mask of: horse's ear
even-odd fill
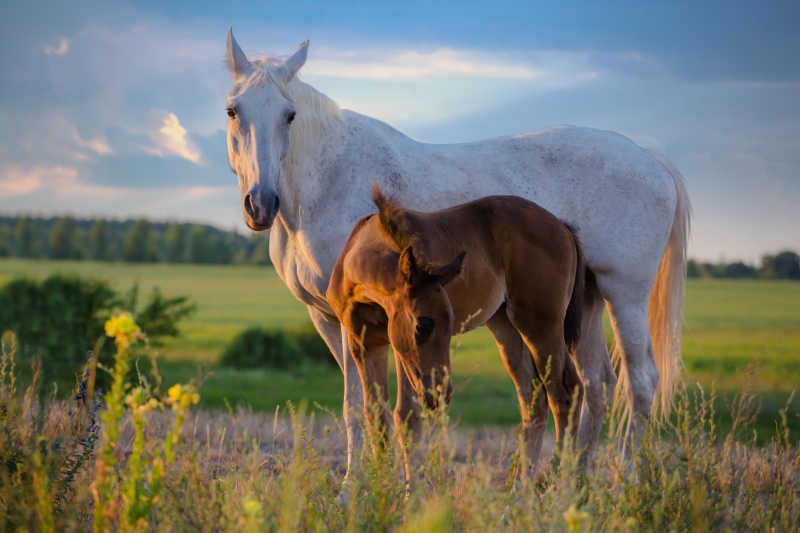
[[[284,70],[284,78],[286,83],[292,80],[303,65],[306,62],[309,42],[308,40],[307,40],[300,44],[297,51],[290,57],[286,60],[282,66]]]
[[[434,269],[431,273],[432,278],[443,286],[447,285],[451,281],[461,273],[463,266],[463,262],[467,251],[463,251],[450,263],[441,267]]]
[[[423,280],[425,273],[419,268],[411,246],[407,246],[403,250],[400,255],[398,263],[398,273],[401,279],[410,286],[413,287],[419,285]]]
[[[232,28],[229,28],[227,43],[226,64],[228,68],[235,77],[243,75],[249,72],[251,68],[251,64],[233,36]]]

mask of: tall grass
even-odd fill
[[[757,397],[744,391],[733,404],[734,428],[721,434],[717,426],[716,398],[700,388],[681,388],[671,417],[661,425],[651,426],[633,466],[624,463],[613,438],[599,446],[588,473],[581,467],[580,452],[567,443],[551,461],[543,460],[536,479],[525,474],[524,459],[513,459],[517,438],[496,429],[470,433],[453,427],[444,411],[424,417],[424,447],[416,454],[410,483],[407,487],[403,471],[403,451],[394,438],[376,452],[367,445],[358,457],[343,498],[339,498],[344,467],[344,435],[340,420],[332,416],[318,419],[291,405],[287,416],[257,414],[250,411],[220,412],[189,411],[195,392],[183,386],[161,395],[156,376],[125,384],[106,393],[104,403],[90,399],[84,374],[72,400],[38,399],[33,385],[22,392],[16,390],[13,338],[5,336],[0,364],[0,530],[56,531],[103,530],[160,531],[696,531],[751,530],[794,531],[800,521],[800,447],[788,436],[789,419],[799,414],[783,409],[769,445],[756,447],[751,424],[757,410]],[[123,365],[113,370],[114,377],[125,376]]]

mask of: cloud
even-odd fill
[[[25,172],[17,167],[8,167],[4,169],[3,175],[0,179],[0,191],[9,196],[17,196],[27,194],[39,188],[41,184],[40,172]]]
[[[304,78],[344,107],[384,120],[404,129],[441,122],[492,108],[530,93],[559,90],[592,84],[606,78],[610,71],[596,54],[569,51],[535,50],[497,53],[474,49],[439,48],[431,50],[417,49],[389,50],[353,49],[323,49],[313,49],[301,74]]]
[[[62,56],[68,53],[70,46],[70,40],[67,38],[61,38],[57,44],[51,45],[45,45],[43,48],[43,52],[47,55],[53,55]]]
[[[238,187],[233,183],[226,187],[196,187],[190,186],[137,188],[94,185],[80,175],[76,169],[69,167],[46,167],[42,166],[27,169],[17,168],[0,168],[0,192],[0,213],[41,213],[51,217],[63,214],[76,214],[80,216],[125,217],[147,217],[154,220],[182,219],[216,223],[222,227],[246,230],[241,213]]]
[[[325,48],[314,50],[302,72],[304,76],[385,82],[405,82],[436,79],[459,79],[516,80],[550,88],[575,85],[598,78],[603,71],[608,71],[607,64],[623,61],[615,55],[565,51],[534,50],[512,53],[494,53],[483,50],[447,48],[430,49],[408,49],[375,51],[367,49],[335,49]],[[624,54],[625,62],[645,63],[645,58],[632,59],[630,54]]]
[[[371,57],[362,51],[338,52],[335,57],[313,58],[303,73],[312,75],[354,79],[381,80],[413,80],[432,76],[443,77],[477,77],[481,78],[534,79],[544,74],[530,66],[501,55],[494,55],[447,48],[440,48],[429,52],[417,50],[409,50],[390,52],[384,57]]]
[[[0,181],[0,191],[11,196],[20,196],[29,194],[47,186],[53,191],[60,190],[68,190],[70,184],[74,183],[77,177],[77,172],[74,168],[62,166],[37,166],[27,169],[15,165],[4,167]]]
[[[114,152],[109,145],[107,139],[101,136],[95,138],[83,139],[75,127],[73,134],[73,138],[77,144],[81,147],[89,150],[100,156],[110,155]],[[74,155],[76,159],[82,160],[89,159],[87,155],[76,151]]]
[[[185,193],[188,197],[195,198],[206,198],[216,196],[224,193],[232,189],[232,186],[224,187],[218,186],[214,187],[210,186],[193,186],[186,188]]]
[[[148,152],[161,157],[166,157],[170,155],[175,155],[199,165],[201,161],[201,153],[188,138],[187,131],[180,123],[179,118],[173,113],[169,112],[162,118],[162,125],[158,132],[153,136],[159,146],[155,148],[148,149]]]

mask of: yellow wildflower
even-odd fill
[[[176,384],[168,389],[168,396],[171,402],[171,403],[175,403],[180,399],[182,392],[182,384]]]
[[[123,313],[112,317],[105,322],[105,331],[107,336],[113,337],[119,348],[127,348],[132,340],[140,335],[141,331],[139,327],[134,321],[130,314]]]
[[[584,511],[578,511],[574,504],[572,504],[569,509],[565,512],[563,514],[567,526],[567,530],[571,533],[579,533],[583,528],[583,524],[589,520],[590,516],[588,512]]]
[[[243,509],[246,514],[252,516],[259,516],[262,510],[262,506],[259,501],[252,497],[248,497],[243,504]]]
[[[185,410],[191,405],[199,402],[199,394],[195,392],[193,387],[190,385],[185,385],[177,384],[168,389],[168,399],[167,403],[172,404],[174,410],[180,409]]]

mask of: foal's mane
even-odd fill
[[[389,240],[393,242],[402,250],[409,246],[412,246],[417,239],[411,227],[408,211],[391,198],[386,196],[381,189],[378,183],[374,183],[372,189],[372,199],[377,208],[380,222],[380,227],[383,233]]]

